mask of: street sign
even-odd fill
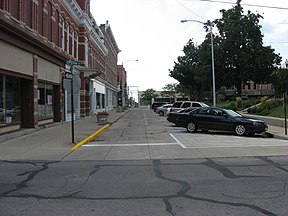
[[[66,60],[66,64],[75,65],[81,65],[81,63],[82,62],[73,60],[69,59],[71,60]]]
[[[74,77],[71,79],[64,79],[63,82],[63,86],[65,90],[67,90],[68,93],[71,93],[71,82],[73,79],[73,92],[76,93],[79,91],[81,85],[81,81],[79,76],[76,74],[72,74],[74,75],[70,74]]]
[[[73,74],[68,72],[65,72],[65,79],[73,79]]]

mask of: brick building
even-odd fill
[[[76,117],[91,115],[99,110],[110,109],[117,106],[117,94],[118,90],[117,81],[117,56],[119,49],[114,38],[109,24],[99,27],[90,12],[90,0],[0,0],[0,121],[0,133],[21,128],[31,128],[48,123],[66,121],[71,118],[71,95],[65,84],[70,83],[65,78],[65,73],[71,72],[71,64],[66,64],[68,59],[80,62],[80,66],[73,66],[73,80],[80,80],[79,91],[74,91],[74,110]]]
[[[122,107],[128,106],[128,97],[127,80],[127,73],[125,69],[123,64],[117,66],[118,82],[120,90],[118,93],[118,106],[124,106]]]

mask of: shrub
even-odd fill
[[[237,97],[236,100],[236,107],[237,109],[241,109],[242,107],[242,98],[241,97]]]
[[[257,114],[264,116],[266,116],[270,114],[272,112],[269,110],[265,109],[263,110],[259,113]]]
[[[267,96],[265,96],[260,99],[260,100],[262,103],[268,100],[270,98]]]

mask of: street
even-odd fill
[[[173,215],[190,216],[257,215],[272,215],[283,216],[288,214],[287,182],[288,176],[287,141],[256,136],[250,137],[237,137],[232,134],[218,133],[202,133],[188,134],[184,128],[177,128],[172,125],[163,117],[158,116],[150,110],[142,109],[132,109],[116,122],[106,131],[93,141],[72,152],[62,156],[60,160],[45,160],[45,151],[41,160],[0,160],[0,215],[34,216],[75,215],[96,216],[94,215],[121,216],[147,215],[168,216]]]

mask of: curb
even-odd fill
[[[271,138],[275,138],[284,140],[288,140],[288,137],[283,136],[275,134],[276,133],[268,132],[264,132],[263,135],[264,137]]]
[[[103,132],[104,132],[104,130],[108,129],[110,125],[108,124],[107,124],[101,128],[94,133],[83,140],[79,142],[70,149],[73,151],[79,148],[83,145],[89,142],[94,139],[94,138],[98,136]]]
[[[288,137],[280,136],[282,135],[277,135],[273,134],[273,137],[276,138],[284,140],[288,140]]]

